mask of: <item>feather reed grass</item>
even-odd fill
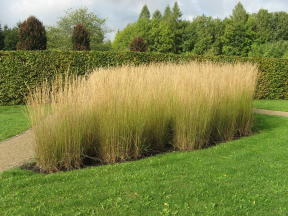
[[[87,159],[102,163],[111,163],[140,158],[151,154],[173,150],[181,151],[199,149],[224,141],[228,141],[235,137],[250,135],[253,121],[252,108],[253,96],[256,84],[257,68],[250,64],[220,65],[209,63],[189,63],[184,65],[166,64],[158,64],[135,67],[131,66],[96,70],[87,77],[76,77],[56,78],[52,85],[45,82],[28,97],[28,110],[36,140],[35,152],[38,166],[43,170],[50,172],[80,168]]]

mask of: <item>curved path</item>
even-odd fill
[[[31,129],[30,130],[4,141],[0,142],[0,172],[4,170],[18,166],[23,164],[24,162],[29,160],[33,158],[34,150],[34,145],[35,141],[34,136]]]
[[[30,160],[33,158],[35,141],[33,133],[31,129],[21,134],[4,141],[0,142],[0,172],[7,169],[15,167],[21,165],[25,162]],[[288,112],[284,112],[267,110],[258,109],[254,109],[255,114],[256,113],[270,115],[286,117],[288,117]]]
[[[288,112],[276,111],[269,110],[257,109],[252,110],[256,113],[268,115],[279,116],[284,117],[288,117]]]

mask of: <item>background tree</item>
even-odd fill
[[[18,35],[18,31],[19,31],[18,27],[10,28],[6,25],[4,27],[4,32],[3,30],[4,36],[4,50],[16,50],[17,44],[19,40]]]
[[[86,8],[81,8],[76,10],[70,10],[66,11],[66,13],[64,17],[59,18],[56,26],[54,28],[53,26],[48,28],[48,48],[53,49],[69,50],[73,48],[71,41],[71,36],[73,31],[73,27],[79,23],[83,24],[90,34],[90,45],[91,49],[97,49],[104,41],[104,35],[109,31],[105,27],[106,20],[98,17],[95,13],[91,12]]]
[[[248,56],[249,51],[250,52],[253,41],[253,32],[249,27],[247,20],[248,21],[249,16],[248,14],[241,3],[238,3],[233,10],[232,15],[229,19],[224,20],[225,26],[225,28],[223,38],[223,54],[226,55],[244,56]]]
[[[130,50],[130,44],[133,39],[137,37],[139,37],[143,38],[146,43],[147,47],[149,47],[151,43],[150,33],[151,29],[151,20],[147,17],[150,17],[150,13],[148,7],[145,5],[141,11],[141,12],[137,21],[138,22],[131,23],[126,26],[122,31],[119,31],[116,35],[112,45],[113,49],[122,51],[126,51]]]
[[[172,18],[172,12],[170,6],[169,5],[165,8],[164,12],[163,19],[168,20]]]
[[[4,48],[4,34],[0,23],[0,50],[3,50]]]
[[[19,40],[17,44],[17,49],[24,50],[46,50],[47,40],[45,28],[41,22],[36,18],[37,17],[32,16],[26,20],[22,23],[20,24],[19,29]]]
[[[139,19],[150,19],[150,12],[147,6],[148,5],[144,5],[139,16]]]
[[[233,21],[234,22],[239,23],[243,23],[243,24],[247,22],[248,18],[248,14],[245,9],[242,3],[240,1],[234,8],[232,12],[232,14],[231,18]]]
[[[252,55],[277,57],[281,56],[288,57],[286,50],[286,44],[288,41],[288,13],[284,12],[276,12],[270,13],[266,10],[260,9],[258,13],[249,14],[241,3],[238,3],[233,10],[231,16],[223,20],[205,16],[199,16],[190,21],[183,20],[180,8],[176,1],[171,10],[169,4],[165,9],[162,16],[160,11],[156,10],[153,14],[152,19],[150,19],[150,13],[146,4],[139,15],[138,21],[130,24],[125,28],[117,33],[112,46],[118,50],[128,50],[130,42],[137,36],[141,36],[146,42],[148,51],[159,52],[170,52],[177,53],[190,52],[202,55],[225,55],[248,56]]]
[[[162,17],[162,15],[160,11],[158,10],[156,10],[153,14],[152,19],[155,19],[160,20]]]
[[[147,45],[143,38],[141,37],[135,37],[130,44],[130,51],[139,52],[146,52],[147,50]]]
[[[174,46],[175,32],[173,32],[173,30],[170,25],[166,25],[168,24],[164,21],[162,19],[160,22],[157,20],[153,20],[151,25],[152,25],[150,32],[149,31],[150,35],[149,34],[150,39],[149,43],[148,48],[149,51],[165,53],[173,52]]]
[[[85,25],[79,24],[78,24],[74,27],[73,31],[72,38],[73,49],[76,50],[80,51],[83,50],[90,50],[90,42],[89,33],[84,26]]]
[[[257,45],[259,44],[254,44],[249,54],[249,56],[254,57],[263,57],[282,58],[288,58],[288,41],[276,41],[278,42],[273,42]]]
[[[256,36],[256,38],[255,43],[260,44],[271,42],[273,39],[273,31],[274,33],[273,24],[273,15],[266,10],[262,9],[260,9],[258,13],[251,16],[251,19],[249,20],[254,29]]]

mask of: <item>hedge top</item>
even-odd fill
[[[24,104],[25,100],[25,96],[29,93],[28,89],[33,89],[44,80],[51,80],[57,74],[62,74],[68,71],[73,74],[82,75],[88,73],[93,69],[103,67],[118,66],[128,64],[136,65],[157,62],[172,62],[177,63],[191,61],[209,61],[219,63],[226,63],[249,62],[257,64],[259,69],[259,73],[257,89],[255,97],[259,99],[288,99],[288,60],[284,59],[260,58],[226,57],[228,56],[200,56],[189,54],[176,55],[174,54],[149,53],[131,52],[110,52],[88,51],[69,51],[65,52],[61,51],[0,51],[0,105]]]

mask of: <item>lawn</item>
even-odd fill
[[[24,106],[0,106],[0,129],[1,127],[0,134],[0,141],[16,135],[28,129],[29,128],[29,124],[26,116],[24,110]]]
[[[179,152],[164,154],[136,161],[112,165],[94,167],[68,172],[61,172],[49,175],[39,174],[18,169],[10,170],[0,174],[0,215],[222,215],[287,215],[288,209],[288,187],[287,166],[288,119],[279,117],[256,115],[255,135],[216,146],[208,149],[191,152]]]
[[[255,100],[254,103],[254,107],[258,109],[264,109],[271,110],[284,111],[288,112],[288,100]]]

